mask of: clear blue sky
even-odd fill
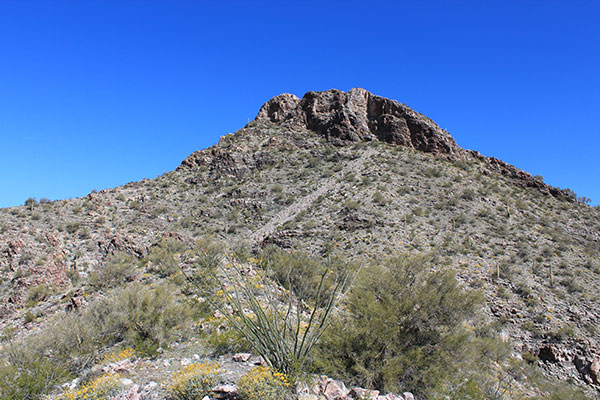
[[[190,153],[218,142],[218,137],[243,127],[266,100],[285,91],[301,96],[307,91],[360,87],[404,103],[429,116],[454,136],[460,145],[505,160],[557,186],[566,187],[600,202],[600,22],[600,6],[598,0],[480,1],[218,1],[55,1],[1,0],[0,11],[0,207],[22,204],[27,197],[58,199],[85,195],[94,189],[108,188],[171,171]]]

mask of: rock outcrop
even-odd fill
[[[262,106],[255,121],[284,124],[291,128],[311,130],[325,136],[330,143],[339,144],[377,140],[411,148],[450,159],[465,159],[474,158],[483,162],[488,171],[498,173],[520,186],[535,188],[546,194],[569,201],[573,200],[566,191],[550,186],[539,180],[535,179],[532,175],[494,157],[486,157],[475,151],[466,151],[458,145],[452,136],[427,117],[396,101],[375,95],[362,88],[354,88],[347,92],[334,89],[321,92],[307,92],[302,99],[287,93],[274,97]]]
[[[290,94],[282,94],[264,103],[255,120],[294,125],[316,132],[326,137],[331,142],[338,144],[352,142],[377,140],[413,148],[420,151],[451,156],[456,155],[460,150],[454,139],[431,120],[397,101],[374,95],[362,88],[354,88],[347,92],[333,89],[321,92],[307,92],[302,99]]]

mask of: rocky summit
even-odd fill
[[[459,148],[453,138],[430,119],[395,101],[374,95],[364,89],[356,88],[346,93],[338,90],[332,90],[324,92],[308,92],[302,99],[290,94],[283,94],[272,99],[262,106],[255,120],[273,122],[310,130],[322,135],[330,142],[337,144],[352,142],[379,140],[387,143],[409,147],[421,151],[453,157],[458,156]]]
[[[471,398],[515,399],[528,398],[599,398],[600,386],[600,210],[579,200],[571,190],[556,188],[508,163],[460,147],[448,132],[404,104],[358,89],[308,92],[302,98],[284,93],[265,102],[252,122],[211,147],[193,152],[173,171],[157,177],[97,191],[80,198],[54,201],[27,199],[24,206],[0,209],[0,359],[0,397],[77,399],[89,392],[100,398],[183,400],[181,393],[194,389],[196,398],[402,399]],[[284,348],[294,341],[293,322],[308,338],[290,347],[299,348],[310,342],[320,310],[328,310],[313,344],[292,363]],[[344,296],[323,300],[322,286],[335,295],[335,281],[347,270],[358,271]],[[278,315],[287,322],[253,326]],[[282,337],[275,353],[267,348],[273,337]],[[266,330],[273,335],[262,341],[257,338]],[[290,367],[301,359],[302,371]]]

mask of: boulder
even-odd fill
[[[236,362],[247,362],[252,356],[252,354],[248,353],[237,353],[233,355],[232,359]]]
[[[592,380],[596,385],[600,385],[600,359],[596,359],[591,363],[590,368],[590,375]]]
[[[212,389],[213,396],[215,399],[226,400],[234,400],[238,398],[238,392],[236,387],[232,385],[228,384],[219,384]]]
[[[323,393],[327,400],[347,400],[348,398],[347,396],[349,392],[344,383],[340,381],[332,380],[334,379],[329,379]]]
[[[375,390],[371,390],[358,387],[352,387],[350,391],[349,396],[355,399],[370,399],[377,400],[377,399],[379,395],[379,391]]]

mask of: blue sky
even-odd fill
[[[58,199],[85,195],[94,189],[108,188],[171,171],[190,153],[218,142],[218,137],[243,127],[267,99],[286,91],[301,96],[307,91],[360,87],[404,103],[429,116],[454,136],[460,145],[507,161],[559,187],[568,187],[599,204],[600,94],[600,7],[596,0],[446,1],[152,1],[48,1],[1,0],[0,11],[0,207],[22,204],[27,197]]]

